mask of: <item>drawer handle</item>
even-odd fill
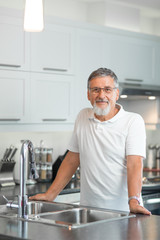
[[[126,80],[125,78],[125,81],[134,82],[143,82],[143,80],[141,79],[131,79],[127,78]]]
[[[45,122],[54,121],[66,121],[68,119],[64,118],[65,119],[61,118],[55,118],[51,119],[43,119],[41,120]]]
[[[20,121],[22,119],[18,118],[0,118],[0,121]]]
[[[56,71],[63,72],[67,72],[67,69],[63,69],[53,68],[49,68],[45,67],[44,69],[43,67],[43,70],[48,71]]]
[[[21,67],[21,65],[17,65],[7,64],[1,64],[0,62],[0,67],[10,67],[17,68]]]

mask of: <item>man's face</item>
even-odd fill
[[[101,110],[103,110],[104,114],[102,115],[106,115],[113,112],[111,111],[114,111],[116,102],[118,100],[119,96],[119,90],[115,88],[114,82],[113,78],[109,76],[104,76],[106,77],[99,77],[95,78],[90,81],[90,85],[88,91],[88,99],[91,103],[93,107],[99,109],[101,113]],[[99,88],[104,88],[102,89],[97,89]],[[96,112],[95,113],[98,115]],[[100,113],[99,115],[101,115]]]

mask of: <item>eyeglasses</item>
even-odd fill
[[[114,90],[118,88],[114,87],[116,88],[106,87],[102,88],[96,87],[92,87],[94,88],[89,88],[89,90],[90,90],[92,94],[99,94],[101,91],[102,89],[104,93],[107,94],[111,94],[113,91]]]

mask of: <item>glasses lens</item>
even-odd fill
[[[94,87],[95,88],[90,88],[92,94],[96,94],[101,92],[102,89],[104,93],[107,94],[111,94],[112,93],[114,89],[115,89],[117,88],[106,87],[102,88]]]

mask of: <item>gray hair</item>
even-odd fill
[[[117,76],[116,75],[112,70],[105,68],[100,68],[96,70],[91,73],[88,79],[87,88],[89,88],[90,81],[95,78],[100,77],[102,77],[109,76],[113,78],[115,86],[116,87],[118,88],[119,87],[118,80]]]

